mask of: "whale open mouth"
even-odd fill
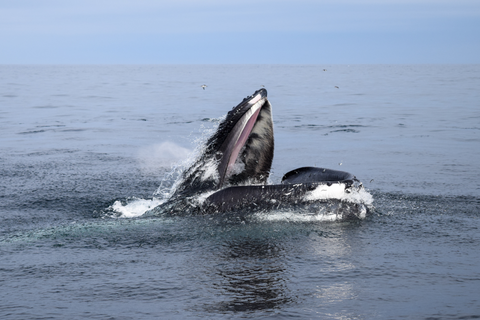
[[[274,148],[274,137],[271,105],[267,98],[267,91],[262,88],[246,98],[227,113],[225,119],[221,121],[215,133],[208,139],[203,154],[187,169],[182,173],[182,177],[175,189],[176,195],[191,194],[193,189],[197,192],[204,192],[208,190],[217,190],[227,186],[265,184],[269,176],[273,160]]]
[[[221,188],[233,175],[233,168],[239,157],[245,166],[245,175],[252,177],[257,177],[260,182],[267,179],[273,157],[273,127],[271,117],[271,106],[267,98],[267,91],[264,89],[260,89],[251,96],[247,98],[230,112],[225,120],[227,125],[233,125],[219,149],[220,161],[218,166],[219,180],[218,188]],[[258,159],[261,155],[266,153],[268,155],[264,161]],[[255,158],[255,161],[248,161]],[[261,178],[265,175],[265,179]]]

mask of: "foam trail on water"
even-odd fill
[[[321,213],[309,214],[290,211],[288,212],[279,212],[257,213],[254,215],[258,220],[263,221],[277,221],[300,222],[330,222],[334,221],[341,220],[341,216],[333,213]]]

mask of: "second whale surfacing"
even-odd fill
[[[364,219],[369,209],[359,195],[363,190],[362,184],[350,173],[322,168],[304,167],[293,170],[285,174],[280,184],[267,185],[273,159],[274,147],[274,139],[272,115],[272,107],[267,98],[267,90],[261,89],[246,98],[229,112],[216,131],[207,141],[201,154],[190,167],[185,170],[175,185],[168,200],[152,210],[150,214],[165,214],[182,215],[224,213],[242,213],[290,211],[303,213],[328,215],[333,220]]]

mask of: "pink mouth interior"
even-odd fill
[[[253,128],[257,118],[260,112],[261,108],[259,108],[252,116],[248,121],[244,129],[236,143],[229,159],[225,176],[229,176],[230,173],[235,163],[239,153],[242,148],[247,140]]]

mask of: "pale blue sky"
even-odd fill
[[[256,0],[204,0],[200,1],[184,0],[167,1],[141,0],[83,0],[79,1],[57,0],[0,0],[0,64],[23,63],[193,63],[285,63],[299,64],[362,63],[480,63],[480,0],[328,0],[324,1],[302,0]]]

